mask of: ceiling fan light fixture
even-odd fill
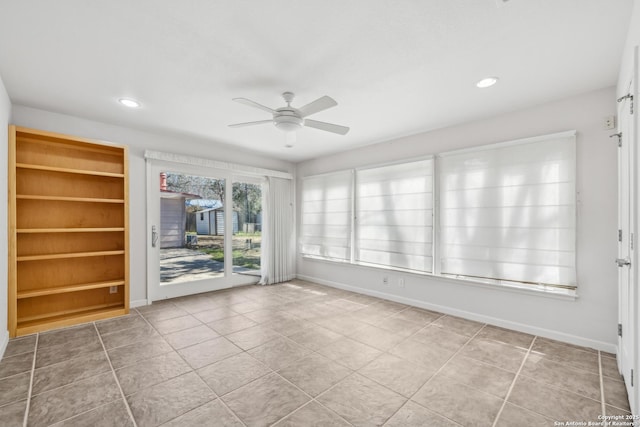
[[[298,130],[302,127],[303,120],[297,116],[291,115],[276,115],[273,120],[276,127],[280,130],[286,132],[294,132]]]
[[[498,82],[499,78],[497,77],[486,77],[476,83],[477,88],[486,88],[490,87],[494,85]]]
[[[127,98],[122,98],[118,99],[118,102],[123,105],[130,108],[139,108],[141,104],[137,101],[133,99]]]
[[[293,148],[297,140],[297,133],[295,132],[289,132],[285,133],[285,147],[288,148]]]

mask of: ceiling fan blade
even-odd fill
[[[241,127],[257,125],[262,124],[271,123],[274,121],[272,120],[260,120],[262,121],[257,121],[241,123],[233,124],[229,125],[229,127]]]
[[[300,108],[299,109],[302,117],[305,117],[327,109],[336,106],[337,102],[329,96],[324,96]]]
[[[343,135],[347,134],[351,128],[343,126],[329,123],[306,119],[304,122],[304,126],[318,129],[338,134]]]
[[[256,102],[245,98],[233,98],[233,101],[235,101],[245,105],[260,109],[270,113],[273,114],[276,112],[272,109]]]

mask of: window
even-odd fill
[[[356,242],[355,261],[426,272],[432,272],[433,214],[433,158],[424,160],[356,171]]]
[[[576,153],[575,131],[444,153],[423,160],[304,178],[302,194],[302,255],[493,283],[527,285],[574,289],[576,285]]]
[[[529,283],[575,287],[575,225],[576,221],[575,190],[575,137],[566,135],[527,142],[502,144],[440,155],[440,222],[441,274]]]
[[[347,261],[351,260],[351,232],[352,210],[352,171],[337,173],[305,178],[302,196],[302,243],[301,250],[302,254],[322,257],[329,259]]]

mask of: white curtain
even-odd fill
[[[360,262],[427,272],[432,272],[433,218],[433,158],[418,161],[356,171],[356,243],[355,260]]]
[[[268,176],[263,187],[264,197],[262,250],[261,261],[261,277],[260,284],[267,285],[286,281],[295,278],[295,262],[294,219],[292,193],[292,181],[288,179],[282,179]]]
[[[302,190],[302,221],[301,254],[308,256],[313,256],[342,261],[350,261],[351,257],[352,188],[353,176],[352,170],[334,173],[314,176],[304,178]]]
[[[544,137],[532,142],[504,144],[443,154],[440,163],[440,220],[441,274],[574,287],[576,283],[575,262],[576,228],[576,146],[574,133]]]

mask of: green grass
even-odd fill
[[[260,259],[255,257],[246,256],[244,251],[239,249],[235,249],[232,251],[233,263],[236,266],[242,267],[250,269],[260,269]],[[201,251],[210,255],[211,255],[213,260],[220,262],[224,262],[224,250],[221,248],[212,249],[208,248],[202,248]]]
[[[248,233],[239,231],[239,232],[234,233],[234,236],[245,237],[259,237],[261,236],[261,232]]]

